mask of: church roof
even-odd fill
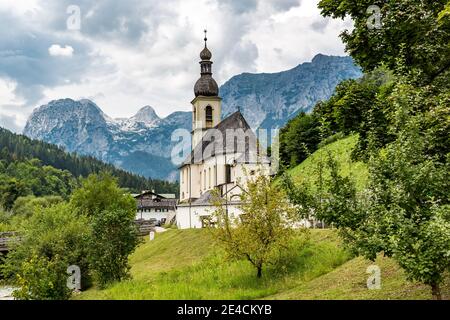
[[[211,60],[212,56],[212,55],[211,51],[207,48],[206,43],[205,46],[203,50],[201,51],[200,56],[201,60]]]
[[[207,191],[201,195],[200,198],[197,199],[191,204],[196,205],[210,205],[213,198],[213,196],[212,191]]]
[[[202,74],[200,78],[197,81],[194,87],[194,93],[196,97],[201,96],[218,96],[219,94],[219,88],[217,83],[210,74]]]
[[[252,162],[251,159],[257,159],[257,138],[240,111],[237,111],[228,117],[220,122],[218,125],[211,129],[207,129],[202,140],[193,150],[181,166],[182,167],[189,164],[200,163],[215,155],[222,154],[235,154],[244,151],[246,152],[239,156],[242,161],[247,163]],[[228,130],[232,130],[231,132],[237,132],[244,133],[246,137],[238,136],[237,140],[233,135],[227,135]],[[215,145],[216,132],[220,132],[222,139],[222,147],[219,140]]]
[[[211,61],[212,55],[211,51],[207,48],[207,42],[206,29],[205,32],[205,39],[204,37],[205,44],[204,49],[200,53],[201,63],[200,61],[201,69],[201,76],[196,83],[194,87],[194,93],[196,97],[201,96],[206,96],[210,97],[219,95],[219,88],[217,83],[212,76],[212,66],[213,62]]]

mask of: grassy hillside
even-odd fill
[[[293,178],[296,183],[306,183],[317,182],[319,175],[319,169],[318,162],[326,163],[329,155],[331,155],[336,159],[340,166],[341,174],[345,176],[351,176],[356,182],[358,188],[362,188],[367,183],[368,175],[367,166],[362,162],[352,162],[351,157],[351,153],[356,144],[358,139],[358,135],[354,135],[329,144],[321,148],[310,156],[304,161],[301,164],[290,170],[288,172]],[[324,179],[328,176],[326,171],[324,171]]]
[[[411,282],[406,280],[404,273],[393,260],[385,257],[379,256],[375,262],[368,261],[360,257],[353,259],[338,267],[329,273],[281,293],[267,297],[267,299],[290,300],[400,300],[428,300],[432,298],[430,287],[425,285]],[[380,267],[381,271],[381,290],[368,290],[366,283],[369,274],[366,274],[367,266],[376,265]],[[443,299],[450,300],[450,277],[448,277],[446,282],[442,288]]]
[[[334,233],[328,230],[316,230],[310,234],[311,243],[305,247],[294,251],[290,267],[284,270],[272,269],[266,269],[261,280],[257,280],[255,270],[245,261],[224,262],[222,252],[214,242],[207,230],[171,230],[163,234],[158,234],[155,240],[141,245],[131,258],[132,272],[133,279],[116,284],[104,290],[92,289],[82,294],[77,298],[86,299],[257,299],[276,294],[327,273],[350,259],[349,255],[341,248]]]
[[[431,299],[430,290],[426,286],[410,283],[392,260],[385,258],[379,258],[376,263],[382,268],[382,290],[369,291],[365,286],[367,277],[366,268],[373,263],[360,258],[353,259],[341,246],[335,230],[310,230],[310,245],[293,252],[292,264],[286,270],[266,269],[262,279],[258,281],[252,268],[245,261],[237,262],[223,262],[221,251],[212,239],[207,230],[170,230],[164,234],[157,234],[155,241],[143,243],[131,257],[131,271],[133,279],[115,284],[104,290],[90,289],[75,298],[80,299],[295,299]],[[450,298],[450,284],[446,284],[443,291],[445,298]]]

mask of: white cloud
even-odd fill
[[[3,105],[10,105],[15,104],[20,105],[21,103],[16,97],[14,93],[14,91],[17,85],[16,83],[10,80],[0,78],[0,106]]]
[[[5,79],[0,78],[0,126],[16,132],[19,132],[21,128],[25,125],[27,114],[27,112],[24,112],[23,107],[24,102],[21,98],[16,96],[14,92],[17,84],[12,81]]]
[[[53,45],[49,47],[48,51],[51,56],[55,56],[70,57],[73,55],[74,51],[73,47],[67,45],[63,47],[58,44],[53,44]]]

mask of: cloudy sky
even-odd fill
[[[208,28],[208,45],[213,54],[213,72],[218,83],[222,84],[234,75],[244,72],[276,72],[292,68],[301,63],[309,61],[318,53],[334,55],[344,55],[344,47],[337,35],[344,29],[351,28],[351,21],[330,20],[322,17],[316,7],[318,0],[139,0],[101,0],[97,1],[79,0],[0,0],[0,125],[19,133],[33,109],[51,100],[68,97],[75,99],[88,98],[96,102],[103,111],[113,117],[129,117],[145,105],[152,105],[160,116],[166,116],[175,110],[190,110],[190,102],[193,97],[193,86],[199,75],[198,55],[203,45],[203,29]]]

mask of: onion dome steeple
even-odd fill
[[[216,82],[212,77],[212,66],[213,62],[211,61],[212,55],[210,51],[207,47],[207,30],[205,30],[205,39],[204,37],[205,44],[205,48],[201,51],[200,55],[201,61],[200,60],[201,70],[201,77],[196,83],[194,87],[194,92],[196,97],[201,96],[218,96],[219,92],[218,86]]]

